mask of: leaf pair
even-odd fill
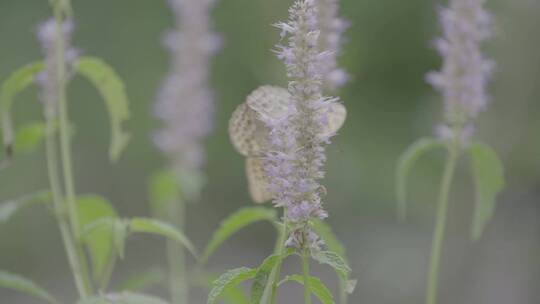
[[[504,175],[504,168],[502,162],[494,151],[487,145],[480,143],[471,143],[466,150],[470,159],[470,165],[475,183],[475,209],[471,232],[472,239],[476,240],[480,238],[486,226],[494,214],[497,195],[501,192],[504,187],[505,182]],[[419,140],[409,147],[401,157],[399,161],[396,173],[397,198],[399,210],[399,214],[402,219],[406,216],[407,202],[406,182],[412,168],[419,158],[428,152],[438,148],[444,147],[445,143],[440,140],[432,138],[424,138]]]
[[[272,199],[272,195],[268,190],[268,179],[263,166],[262,158],[268,147],[268,138],[270,130],[264,122],[273,121],[278,121],[286,118],[292,105],[292,98],[288,91],[284,88],[272,86],[261,86],[249,95],[246,101],[237,107],[233,113],[229,123],[229,135],[234,148],[241,154],[246,157],[246,173],[248,181],[248,186],[251,197],[257,203],[263,203]],[[346,117],[346,109],[341,103],[333,102],[331,110],[328,114],[328,128],[322,131],[322,135],[327,135],[335,133],[341,128],[345,121]]]
[[[129,140],[129,136],[123,129],[123,124],[129,117],[128,101],[123,82],[111,67],[100,59],[91,57],[81,57],[74,65],[75,71],[89,80],[99,91],[107,105],[111,126],[111,144],[109,153],[112,160],[117,160]],[[21,150],[25,151],[34,149],[45,135],[44,124],[36,123],[27,126],[15,134],[11,116],[11,110],[16,96],[35,82],[37,75],[43,71],[45,67],[43,62],[39,61],[25,66],[14,72],[0,87],[0,119],[2,127],[3,140],[6,157],[5,162],[9,161],[14,151]]]

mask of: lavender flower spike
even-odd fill
[[[54,110],[58,100],[58,89],[59,81],[57,73],[57,61],[59,49],[57,49],[56,39],[57,27],[56,21],[53,18],[41,23],[38,29],[37,35],[42,47],[45,59],[45,70],[36,76],[36,82],[41,89],[40,100],[48,107]],[[74,26],[72,20],[66,20],[61,26],[62,33],[64,41],[64,56],[66,59],[68,69],[70,69],[70,65],[77,59],[79,52],[77,49],[71,46],[71,42]],[[71,73],[68,70],[67,76],[69,77]]]
[[[349,26],[349,22],[343,19],[338,16],[339,10],[339,0],[316,0],[317,10],[319,15],[320,31],[320,48],[328,51],[328,58],[323,63],[324,86],[330,89],[336,89],[346,84],[349,79],[349,76],[345,70],[338,67],[337,59],[340,54],[343,43],[343,34]]]
[[[155,135],[155,143],[171,160],[173,164],[178,170],[191,172],[200,170],[206,160],[202,141],[210,132],[213,126],[214,102],[213,94],[208,85],[211,59],[220,47],[221,41],[219,36],[211,32],[210,11],[216,0],[168,0],[176,18],[178,29],[167,33],[164,39],[165,46],[170,50],[172,57],[172,70],[165,80],[157,98],[155,109],[156,116],[163,121],[164,128]]]
[[[329,116],[337,99],[322,96],[323,78],[323,71],[328,59],[328,50],[320,49],[319,38],[320,32],[317,8],[313,0],[297,0],[290,9],[290,18],[288,22],[275,25],[282,30],[282,37],[289,43],[277,45],[276,54],[285,63],[290,80],[288,90],[291,96],[291,101],[286,115],[277,119],[263,116],[263,121],[270,129],[267,152],[264,157],[266,173],[270,181],[270,189],[274,198],[274,204],[278,207],[284,207],[286,211],[285,217],[287,222],[292,223],[295,228],[286,244],[298,248],[319,248],[320,238],[309,228],[309,221],[314,218],[323,219],[329,215],[323,208],[321,196],[325,188],[318,183],[324,176],[323,166],[326,160],[325,147],[333,133],[324,132],[329,126]]]
[[[445,103],[446,125],[439,127],[439,134],[445,138],[453,137],[453,129],[464,129],[462,135],[470,136],[473,128],[471,123],[488,104],[489,98],[485,90],[495,65],[493,61],[485,58],[481,51],[481,43],[491,36],[491,16],[483,7],[485,0],[451,0],[448,8],[441,8],[439,14],[444,36],[435,41],[436,48],[443,58],[443,65],[441,71],[431,72],[427,75],[427,81],[443,95]]]

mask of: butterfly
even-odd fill
[[[244,103],[240,104],[233,113],[229,123],[229,135],[233,146],[239,153],[246,157],[245,164],[249,193],[254,202],[259,203],[263,203],[272,200],[272,194],[268,191],[269,179],[265,171],[262,158],[268,146],[268,137],[271,130],[262,122],[265,121],[279,119],[286,116],[291,102],[291,95],[286,89],[274,86],[261,86],[250,94]],[[331,110],[328,114],[328,127],[322,131],[323,135],[337,132],[343,125],[345,121],[347,113],[346,109],[342,103],[332,101]]]

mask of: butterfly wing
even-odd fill
[[[241,103],[233,113],[229,123],[229,135],[234,148],[240,153],[245,156],[253,155],[258,151],[260,151],[260,145],[256,139],[257,127],[256,114],[250,109],[246,103]]]
[[[322,131],[323,135],[329,135],[335,133],[344,125],[347,115],[347,111],[345,107],[342,103],[333,102],[329,108],[329,112],[327,113],[328,117],[328,123],[327,127]]]
[[[253,157],[247,157],[246,162],[246,173],[248,182],[248,186],[251,198],[253,199],[253,201],[260,204],[272,200],[272,194],[268,191],[269,183],[268,178],[264,170],[264,166],[263,162],[261,158]]]
[[[250,94],[247,99],[246,102],[249,107],[258,114],[261,122],[270,121],[284,117],[288,112],[291,101],[291,97],[288,91],[284,88],[273,86],[261,86]]]

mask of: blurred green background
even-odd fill
[[[441,120],[441,100],[424,81],[424,73],[439,66],[440,60],[429,44],[439,32],[435,8],[445,2],[430,0],[342,0],[342,12],[352,23],[342,63],[354,78],[340,94],[349,111],[348,121],[329,150],[326,203],[331,216],[328,220],[347,246],[358,287],[350,303],[422,304],[441,166],[442,154],[424,158],[411,177],[411,217],[404,223],[395,218],[394,171],[397,157],[416,138],[432,134],[433,126]],[[485,48],[499,65],[491,90],[493,101],[488,111],[480,117],[476,136],[494,147],[505,161],[508,186],[500,197],[496,215],[480,241],[473,243],[468,239],[473,199],[472,181],[465,162],[461,165],[454,188],[441,277],[441,303],[508,304],[540,304],[540,65],[540,0],[489,0],[488,5],[497,16],[496,38]],[[75,0],[76,23],[75,44],[87,54],[101,57],[114,66],[126,82],[132,110],[132,118],[128,125],[134,139],[119,164],[110,164],[107,158],[108,120],[103,102],[89,84],[78,78],[74,79],[69,91],[71,118],[76,124],[74,149],[77,193],[97,193],[110,198],[123,216],[148,215],[147,178],[165,163],[153,146],[149,138],[158,126],[151,113],[156,91],[168,68],[168,56],[159,43],[161,34],[172,26],[172,17],[164,0]],[[251,204],[246,188],[242,157],[233,150],[227,137],[227,122],[232,112],[250,91],[263,84],[285,85],[284,68],[270,50],[280,37],[271,24],[286,17],[290,0],[221,0],[215,10],[215,29],[224,36],[224,48],[215,61],[212,83],[217,97],[217,122],[215,131],[208,141],[208,185],[201,202],[190,206],[187,232],[199,247],[204,245],[221,219],[240,207]],[[65,299],[73,299],[75,292],[54,219],[43,209],[32,207],[0,227],[0,268],[31,277]],[[0,79],[4,79],[16,68],[41,56],[35,37],[36,25],[51,14],[47,0],[0,0]],[[215,271],[244,266],[256,266],[272,249],[275,236],[270,224],[258,224],[236,236],[222,248],[210,264]],[[47,188],[44,154],[20,155],[13,165],[0,173],[0,201]],[[164,264],[163,241],[157,238],[136,237],[129,241],[126,258],[118,266],[114,282],[138,271]],[[15,112],[16,122],[42,119],[34,88],[23,94]],[[279,303],[300,303],[301,290],[293,285],[282,287]],[[0,289],[0,304],[36,303],[24,296]],[[314,269],[335,290],[335,279],[331,271],[321,266]],[[197,289],[193,303],[205,303],[204,293]],[[298,271],[297,263],[286,264],[286,272]],[[154,293],[165,295],[165,289],[155,288]]]

